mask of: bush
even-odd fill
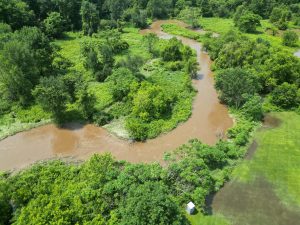
[[[94,113],[93,118],[94,123],[98,125],[99,126],[103,126],[109,123],[113,118],[110,114],[103,112],[97,112],[99,113]]]
[[[276,105],[284,109],[289,109],[295,107],[299,104],[297,96],[297,88],[295,84],[290,84],[286,82],[282,84],[274,89],[271,93],[271,102]]]
[[[260,25],[260,21],[261,17],[258,15],[251,12],[244,12],[235,22],[235,24],[239,29],[240,30],[244,32],[251,33],[256,31],[256,27]]]
[[[231,127],[228,131],[228,137],[231,139],[233,139],[234,143],[239,146],[245,146],[248,142],[250,134],[250,133],[253,129],[253,122],[243,119],[239,119],[241,120],[237,123],[237,125],[232,128]]]
[[[285,32],[284,33],[282,39],[283,39],[282,42],[283,40],[283,45],[292,47],[296,45],[298,41],[299,38],[296,32],[292,31],[287,31]]]
[[[248,96],[257,93],[260,87],[259,81],[255,75],[248,71],[240,68],[229,68],[221,71],[217,74],[216,79],[215,85],[217,90],[220,91],[220,99],[229,105],[238,108],[242,106],[246,101]]]
[[[129,131],[130,137],[134,138],[136,140],[140,140],[142,141],[147,139],[148,137],[148,127],[146,123],[141,119],[133,117],[129,117],[128,119],[127,117],[126,123],[125,125],[127,130]]]
[[[10,198],[9,187],[6,174],[4,174],[0,172],[0,224],[6,225],[4,224],[9,224],[9,221],[12,214],[12,208],[10,204]]]
[[[263,117],[262,98],[258,95],[254,95],[246,101],[246,103],[242,106],[241,110],[243,115],[250,120],[259,121],[263,118]]]
[[[65,29],[64,22],[62,17],[60,13],[56,12],[51,12],[48,16],[43,22],[43,26],[45,33],[49,36],[54,38],[58,38],[62,36],[63,32]]]
[[[182,60],[182,54],[181,49],[183,46],[182,42],[178,40],[178,39],[174,37],[175,38],[170,39],[162,52],[162,57],[164,61],[178,61]]]

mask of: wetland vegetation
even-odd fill
[[[9,162],[15,161],[5,158],[10,152],[19,153],[14,149],[13,136],[10,143],[7,137],[19,132],[49,123],[63,128],[73,123],[92,124],[103,127],[123,140],[94,129],[90,132],[93,139],[102,141],[94,148],[115,147],[129,155],[149,155],[166,150],[163,159],[139,160],[135,163],[117,159],[111,154],[94,155],[84,161],[56,159],[36,163],[23,170],[0,172],[0,224],[196,224],[237,224],[241,225],[268,224],[296,224],[300,216],[299,150],[300,122],[300,61],[294,53],[299,50],[300,6],[298,0],[250,1],[194,0],[125,0],[0,0],[0,140],[7,138],[0,145],[0,157]],[[187,215],[184,209],[189,200],[196,204],[197,211],[196,215]],[[90,134],[83,133],[84,141],[90,143]],[[72,142],[72,147],[80,148],[81,142]],[[233,126],[228,114],[227,107],[235,122]],[[71,129],[75,136],[80,128]],[[196,128],[203,125],[202,131]],[[210,66],[214,73],[212,79]],[[171,18],[178,19],[162,21]],[[213,60],[212,66],[209,57]]]

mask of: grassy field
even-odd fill
[[[290,47],[284,46],[282,44],[282,40],[281,36],[282,32],[279,32],[277,36],[273,36],[267,32],[267,29],[273,26],[273,25],[266,20],[262,20],[261,23],[261,27],[258,27],[257,31],[259,31],[255,34],[245,34],[245,35],[254,40],[260,37],[261,38],[266,40],[269,41],[272,46],[277,47],[283,48],[291,52],[295,52],[299,47],[300,49],[300,41],[298,41],[298,45],[294,47]],[[200,18],[202,19],[199,19],[201,27],[205,30],[218,33],[222,35],[232,30],[237,30],[232,19],[216,18]],[[300,33],[299,29],[292,29],[295,31],[300,35]]]
[[[293,225],[298,223],[300,218],[300,121],[300,115],[293,112],[284,112],[280,113],[273,113],[271,118],[272,124],[268,124],[256,133],[255,138],[258,147],[252,159],[244,160],[234,171],[233,178],[221,191],[217,193],[213,201],[212,206],[213,212],[224,215],[232,224],[255,225]],[[279,127],[270,128],[275,125]]]
[[[194,225],[230,225],[229,221],[227,221],[224,217],[219,215],[207,216],[200,213],[198,213],[194,215],[188,215],[187,217],[191,224]]]
[[[258,176],[264,176],[274,187],[279,198],[287,205],[296,205],[300,207],[300,130],[300,115],[290,112],[285,112],[283,113],[276,113],[272,114],[282,122],[278,128],[262,130],[257,133],[256,138],[259,147],[255,155],[254,159],[246,163],[240,168],[236,169],[236,173],[240,175],[237,177],[246,182],[250,182]]]

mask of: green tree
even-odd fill
[[[133,104],[132,113],[146,122],[150,121],[154,119],[160,119],[164,113],[168,111],[169,109],[169,104],[170,102],[168,98],[164,93],[161,87],[152,84],[148,82],[142,82],[142,83],[139,89],[135,95],[134,93]]]
[[[129,132],[131,137],[138,140],[145,140],[148,136],[149,127],[148,124],[155,120],[159,120],[160,119],[169,113],[171,109],[170,110],[172,100],[168,97],[160,86],[152,84],[146,81],[141,83],[140,88],[132,87],[130,92],[129,97],[133,98],[132,102],[133,106],[132,107],[132,111],[130,115],[126,120],[126,127]]]
[[[78,108],[82,115],[84,119],[89,120],[91,120],[92,119],[95,112],[95,107],[96,99],[94,95],[88,91],[88,84],[83,83],[83,84],[81,83],[76,93],[76,97],[77,99],[76,101]]]
[[[131,85],[135,85],[133,84],[137,82],[137,79],[129,69],[121,67],[114,71],[106,80],[106,82],[111,82],[112,86],[111,87],[114,98],[116,101],[120,101],[124,98],[126,98],[129,93],[131,89]]]
[[[196,59],[194,58],[189,59],[186,63],[185,61],[185,69],[187,73],[192,77],[190,78],[195,78],[193,79],[197,78],[197,74],[199,70],[199,65]]]
[[[235,24],[239,29],[240,30],[244,32],[251,33],[256,32],[256,27],[260,25],[260,21],[261,17],[258,15],[248,11],[246,11],[242,13],[242,15],[235,20]]]
[[[271,93],[271,102],[276,105],[283,108],[284,109],[289,109],[294,107],[298,105],[299,103],[297,97],[297,92],[298,90],[296,85],[294,84],[290,84],[286,82],[284,82],[284,83],[274,89]]]
[[[156,34],[152,33],[150,33],[143,37],[144,42],[146,45],[148,49],[148,50],[153,56],[156,55],[156,51],[155,49],[157,42],[158,44],[159,39]]]
[[[283,45],[292,47],[296,45],[299,39],[299,38],[296,32],[292,31],[288,31],[284,32],[282,39]]]
[[[29,47],[30,50],[37,66],[37,68],[41,76],[49,75],[52,71],[52,64],[55,53],[56,48],[55,50],[54,44],[51,44],[48,37],[38,28],[36,27],[23,27],[22,29],[14,32],[13,38],[17,41],[22,42]]]
[[[105,3],[110,12],[111,19],[116,20],[122,19],[121,18],[125,10],[129,7],[130,1],[128,0],[106,0],[106,2]]]
[[[0,0],[0,21],[9,24],[14,30],[22,28],[24,26],[29,25],[33,25],[34,23],[34,15],[33,11],[31,11],[29,7],[24,1],[20,0]]]
[[[25,105],[30,103],[31,94],[31,90],[38,82],[40,77],[47,75],[52,71],[53,50],[47,37],[37,28],[24,27],[20,30],[14,32],[7,42],[4,44],[2,52],[0,56],[0,79],[3,84],[9,99],[13,101],[18,101],[22,104]]]
[[[2,225],[9,224],[9,220],[11,219],[12,213],[12,208],[10,204],[9,185],[9,184],[7,181],[7,175],[0,172],[0,224]]]
[[[90,42],[83,42],[82,46],[81,47],[81,51],[83,55],[85,60],[84,63],[85,68],[91,71],[97,80],[97,81],[102,82],[110,75],[114,66],[114,55],[113,48],[114,46],[104,43],[102,44]]]
[[[144,58],[138,55],[134,55],[128,54],[126,57],[118,61],[117,64],[118,67],[123,67],[127,68],[134,73],[137,74],[139,73],[140,69],[145,62]]]
[[[5,43],[11,38],[12,34],[12,30],[10,26],[11,25],[9,25],[5,23],[0,23],[0,49],[2,49]]]
[[[167,43],[162,52],[162,57],[164,61],[180,61],[184,58],[183,57],[182,53],[181,48],[183,48],[183,46],[182,42],[178,40],[178,39],[174,37],[175,38],[171,38]]]
[[[2,83],[6,93],[11,101],[19,101],[22,105],[28,104],[29,100],[31,97],[31,90],[38,81],[39,77],[39,73],[34,56],[29,46],[21,42],[15,41],[10,41],[4,45],[4,48],[0,57],[0,82]]]
[[[147,139],[148,137],[148,128],[149,130],[147,123],[145,123],[145,121],[137,117],[130,117],[126,119],[126,129],[129,131],[130,137],[134,139],[135,140],[140,140],[142,141]]]
[[[173,200],[168,194],[167,188],[160,183],[156,182],[146,182],[145,184],[132,186],[129,191],[128,194],[122,203],[120,209],[120,213],[121,217],[120,224],[128,225],[143,224],[155,225],[160,224],[189,224],[185,218],[177,205]]]
[[[82,27],[85,35],[89,35],[90,37],[93,33],[97,32],[99,24],[99,13],[96,5],[87,1],[83,1],[81,6],[80,13],[80,14],[82,18]]]
[[[220,99],[229,105],[238,108],[242,106],[246,102],[246,98],[245,94],[252,95],[258,92],[260,85],[258,80],[256,76],[246,70],[239,68],[231,68],[220,71],[216,76],[216,80],[215,85],[216,89],[220,92]]]
[[[281,30],[286,30],[288,27],[288,21],[291,20],[291,13],[288,8],[289,7],[284,6],[280,6],[278,7],[274,7],[270,16],[270,22],[271,22]]]
[[[179,18],[183,19],[184,21],[192,26],[192,28],[200,28],[199,19],[201,15],[201,9],[196,7],[187,7],[183,9],[182,9],[179,14]]]
[[[241,110],[244,115],[252,121],[260,121],[263,117],[262,99],[259,95],[254,95],[247,99],[246,103],[242,106]]]
[[[171,9],[172,9],[172,1],[170,0],[163,0],[165,1],[157,0],[149,0],[147,5],[147,9],[148,15],[152,18],[164,18],[168,17],[169,14]]]
[[[43,24],[45,32],[49,37],[58,38],[62,36],[63,32],[65,29],[65,22],[60,14],[61,13],[53,12],[48,15],[48,16],[43,22]]]
[[[81,23],[82,21],[80,15],[80,9],[82,0],[50,0],[55,3],[55,8],[57,8],[65,23],[65,29],[69,30],[70,29],[72,30],[81,28]]]
[[[300,84],[300,63],[298,59],[292,55],[287,53],[288,52],[281,51],[280,52],[276,52],[272,54],[271,54],[270,58],[266,61],[264,66],[263,68],[265,72],[265,74],[263,78],[265,79],[265,90],[268,91],[272,90],[276,85],[279,85],[285,82],[291,83],[295,83]]]
[[[63,114],[64,114],[66,108],[66,104],[69,99],[69,95],[67,91],[66,87],[62,79],[63,78],[51,76],[47,77],[41,78],[39,86],[38,84],[33,91],[33,94],[37,101],[42,107],[44,110],[50,112],[57,123],[61,123],[63,118]]]
[[[148,24],[147,23],[147,14],[146,10],[142,10],[137,8],[135,8],[131,17],[133,18],[131,20],[135,27],[142,28],[146,28]]]

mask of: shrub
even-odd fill
[[[296,32],[292,31],[287,31],[285,32],[284,33],[282,39],[283,39],[282,42],[283,40],[283,45],[292,47],[296,45],[298,41],[299,38]]]
[[[94,123],[100,126],[102,126],[108,124],[113,118],[110,114],[103,112],[97,112],[99,113],[94,113],[93,118]]]
[[[276,105],[280,107],[285,109],[289,109],[295,107],[299,103],[297,99],[297,88],[295,84],[290,84],[286,82],[282,84],[274,89],[271,93],[271,102]]]
[[[254,95],[246,101],[246,103],[242,106],[241,110],[244,116],[250,120],[258,121],[262,119],[263,117],[262,99],[259,95]]]

